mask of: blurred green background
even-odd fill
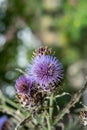
[[[53,48],[58,58],[62,63],[64,67],[65,79],[63,86],[63,87],[60,88],[60,91],[66,91],[72,93],[76,91],[82,87],[84,80],[84,78],[87,74],[87,0],[0,0],[0,88],[2,92],[10,98],[14,98],[15,94],[15,90],[14,87],[16,78],[21,74],[15,69],[19,68],[23,70],[26,68],[31,59],[32,53],[32,51],[40,46],[45,45]],[[84,103],[87,104],[87,97],[85,93],[84,96]]]

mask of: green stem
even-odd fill
[[[7,98],[5,98],[5,102],[6,102],[10,105],[12,106],[16,109],[18,109],[18,105],[9,99]]]
[[[4,106],[0,105],[0,112],[5,113],[3,114],[7,114],[13,117],[17,120],[20,121],[22,117],[22,115],[18,113],[16,112],[18,111],[15,111],[5,105]]]
[[[50,120],[52,124],[52,120],[53,110],[53,93],[50,98],[50,105],[49,110]]]
[[[49,115],[47,113],[46,117],[48,128],[48,130],[51,130],[51,124]]]
[[[20,126],[24,125],[25,123],[31,119],[31,116],[30,115],[28,116],[18,123],[16,127],[15,126],[15,130],[18,130]]]
[[[17,104],[8,98],[9,97],[4,96],[4,95],[0,90],[0,97],[5,104],[5,102],[12,106],[16,109],[18,109],[18,108]]]
[[[64,111],[65,110],[61,111],[55,119],[53,124],[56,125],[59,121],[69,110],[68,110],[64,112]]]

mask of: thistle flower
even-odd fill
[[[29,94],[30,90],[31,86],[32,88],[32,83],[31,79],[26,77],[26,76],[23,75],[21,76],[16,80],[16,84],[15,87],[17,91],[17,93],[25,94]]]
[[[38,87],[37,89],[35,82],[34,84],[33,80],[31,80],[31,79],[26,77],[26,76],[23,75],[19,77],[16,81],[16,85],[15,85],[17,92],[17,97],[19,100],[19,101],[23,107],[32,108],[30,107],[38,106],[38,103],[39,105],[42,99],[42,93],[40,92],[40,88],[38,91]]]
[[[57,84],[58,86],[58,84],[61,80],[63,76],[62,72],[63,72],[62,66],[61,63],[56,59],[58,58],[48,55],[43,55],[41,56],[37,56],[32,60],[32,64],[28,66],[27,71],[27,72],[35,81],[38,85],[40,85],[41,88],[45,90],[46,89],[51,85],[53,84]],[[51,89],[50,87],[49,89]]]
[[[37,49],[33,52],[33,57],[45,55],[50,55],[55,53],[53,52],[52,52],[51,48],[48,48],[47,46],[43,46]]]
[[[41,89],[39,89],[35,86],[33,86],[30,90],[30,94],[29,95],[25,94],[17,93],[17,96],[19,100],[23,107],[25,107],[29,109],[32,107],[34,107],[42,104],[43,98],[44,100],[45,93],[41,93],[43,92],[39,90]]]
[[[84,110],[80,112],[80,116],[82,124],[85,126],[87,126],[87,111],[85,110]]]
[[[3,116],[1,117],[0,118],[0,130],[4,130],[4,127],[7,121],[7,116]],[[6,129],[7,130],[7,127],[5,127]]]

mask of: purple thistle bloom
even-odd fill
[[[44,89],[50,85],[51,84],[60,83],[58,82],[62,79],[63,75],[62,73],[63,71],[61,63],[56,59],[58,58],[48,55],[41,55],[43,56],[38,57],[40,56],[37,56],[33,59],[32,64],[28,66],[27,71],[28,75],[29,75],[34,79],[37,84],[38,84]]]
[[[0,118],[0,130],[2,130],[3,126],[7,121],[7,116],[3,116],[1,117]]]
[[[15,87],[18,93],[25,94],[29,94],[31,86],[32,86],[32,82],[31,79],[26,77],[26,76],[23,75],[21,76],[16,80],[16,84]]]

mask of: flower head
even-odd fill
[[[33,57],[45,55],[50,55],[52,53],[53,55],[54,51],[53,53],[50,47],[49,49],[47,46],[43,46],[37,49],[33,52]]]
[[[41,93],[43,92],[39,90],[41,89],[39,89],[35,86],[33,86],[30,90],[30,94],[29,95],[25,94],[21,93],[23,94],[19,93],[17,93],[17,96],[22,106],[25,107],[29,108],[37,106],[42,104],[43,98],[44,100],[45,93]]]
[[[16,81],[16,85],[15,86],[18,93],[27,94],[29,94],[31,86],[32,86],[32,82],[31,79],[26,77],[26,76],[23,75],[19,77]]]
[[[85,110],[84,110],[80,112],[80,116],[82,124],[85,126],[87,126],[87,111]]]
[[[51,84],[52,84],[56,83],[55,84],[59,83],[63,76],[62,72],[63,72],[61,63],[56,59],[58,58],[48,55],[44,55],[40,56],[37,56],[33,59],[32,64],[31,66],[30,64],[27,70],[27,73],[34,79],[36,83],[40,85],[43,89],[47,89],[45,88],[47,87]]]
[[[0,117],[0,130],[3,130],[3,128],[5,124],[7,121],[7,116],[4,116]]]

